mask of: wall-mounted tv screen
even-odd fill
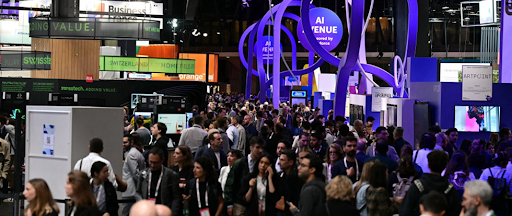
[[[158,122],[161,122],[165,124],[167,128],[167,134],[177,134],[181,133],[184,129],[186,129],[187,122],[187,118],[186,114],[182,113],[184,114],[158,114]]]
[[[500,106],[455,106],[455,116],[454,127],[460,131],[467,132],[499,132],[500,126]]]
[[[398,109],[397,105],[389,104],[387,105],[388,121],[388,126],[392,126],[397,127],[397,122],[398,112],[397,114]]]

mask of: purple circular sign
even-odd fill
[[[274,38],[273,36],[267,36],[264,36],[255,43],[254,48],[255,53],[257,58],[258,58],[260,52],[261,52],[263,59],[263,63],[266,64],[272,64],[273,62],[274,56],[274,46],[273,42]],[[277,51],[279,50],[275,50],[277,52],[276,57],[280,59],[280,52]],[[282,44],[280,44],[281,50],[283,50]]]
[[[319,43],[326,51],[330,51],[337,47],[341,40],[343,36],[343,26],[341,21],[337,15],[332,11],[326,8],[321,8],[319,7],[317,8],[310,9],[310,21],[311,27],[316,38]],[[304,48],[310,51],[314,51],[307,40],[305,35],[303,31],[302,22],[301,18],[297,30],[297,34],[300,41]]]

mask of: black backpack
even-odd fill
[[[494,177],[490,168],[488,168],[490,173],[490,176],[487,181],[493,190],[493,195],[493,199],[495,199],[494,197],[498,197],[503,198],[508,190],[509,188],[507,184],[506,180],[504,177],[505,172],[506,174],[506,170],[504,169],[500,169],[500,171],[498,172],[496,177]],[[501,177],[499,177],[499,174],[501,171],[502,173]]]

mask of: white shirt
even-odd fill
[[[415,162],[417,164],[422,168],[424,174],[425,173],[430,173],[430,169],[428,165],[428,159],[427,157],[430,152],[432,152],[432,150],[425,148],[427,149],[422,149],[413,151],[413,161],[415,160],[416,156],[418,157]],[[417,151],[419,151],[418,153],[417,155]]]
[[[502,168],[498,166],[495,166],[491,168],[490,169],[492,171],[493,177],[497,178],[501,178],[504,171],[505,173],[506,174],[502,177],[506,179],[506,184],[509,185],[511,180],[511,175],[507,175],[507,171],[506,168]],[[483,170],[479,180],[486,181],[487,181],[490,176],[491,176],[491,172],[489,170],[489,168],[487,168]],[[512,192],[512,187],[511,190]],[[501,173],[500,171],[501,169]]]
[[[220,156],[220,151],[218,152],[214,152],[215,155],[217,159],[218,167],[221,167]]]
[[[219,178],[218,180],[221,185],[222,190],[224,191],[225,186],[229,173],[231,169],[231,168],[229,165],[227,166],[222,167],[220,173]],[[223,195],[224,197],[224,194]]]
[[[116,181],[115,175],[110,162],[107,160],[101,157],[98,153],[90,152],[89,155],[82,159],[78,160],[76,164],[75,165],[74,170],[79,170],[86,173],[90,178],[91,174],[90,172],[92,166],[95,162],[100,161],[106,164],[108,168],[109,175],[108,179],[113,185],[117,190],[118,185]],[[81,168],[80,170],[80,166],[81,164]]]
[[[278,173],[282,171],[279,164],[280,158],[278,157],[275,164],[276,172]]]

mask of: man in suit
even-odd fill
[[[168,165],[168,146],[169,138],[166,136],[167,128],[165,124],[161,122],[156,122],[151,128],[151,132],[153,136],[153,139],[156,140],[155,144],[150,148],[155,148],[155,147],[159,148],[163,151],[164,155],[162,158],[164,160],[163,165],[166,166]]]
[[[123,138],[123,145],[126,140],[128,142],[129,148],[126,154],[126,158],[123,165],[123,181],[127,183],[127,189],[122,195],[123,199],[134,199],[137,195],[136,191],[138,182],[140,176],[140,172],[145,169],[145,164],[144,157],[138,149],[142,149],[142,143],[138,133],[135,133],[127,135]],[[123,205],[122,216],[128,216],[133,203],[127,203]],[[136,142],[134,142],[134,137],[136,137]]]
[[[165,205],[171,209],[173,215],[179,215],[179,211],[182,200],[182,196],[179,187],[179,177],[177,173],[163,166],[164,158],[164,152],[159,148],[151,148],[149,155],[149,164],[150,168],[145,170],[140,176],[137,187],[137,200],[146,199],[156,204],[161,204]]]
[[[223,140],[219,132],[212,132],[208,137],[210,144],[209,143],[209,148],[200,154],[202,155],[197,155],[197,157],[201,156],[205,156],[210,158],[214,164],[214,168],[218,171],[224,166],[227,166],[227,156],[223,150],[222,148]]]

